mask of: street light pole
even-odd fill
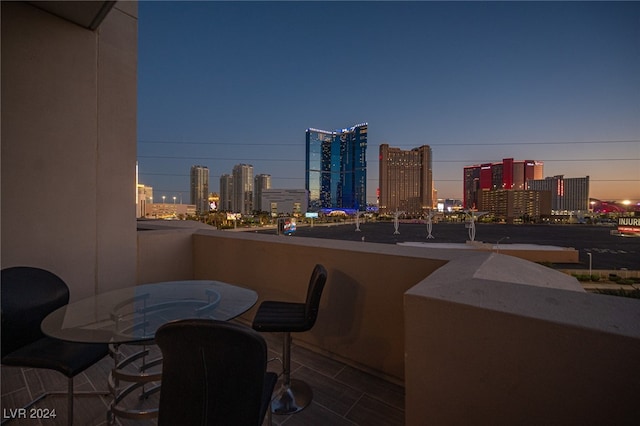
[[[499,245],[500,241],[505,240],[503,239],[507,239],[511,238],[508,236],[506,236],[501,238],[497,241],[496,246],[496,252],[499,253]]]

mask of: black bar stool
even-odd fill
[[[283,332],[283,365],[282,384],[271,404],[271,411],[276,414],[290,414],[298,412],[308,406],[312,399],[312,391],[308,384],[300,380],[290,378],[291,332],[302,332],[310,330],[316,322],[322,292],[327,279],[327,270],[318,263],[314,268],[310,279],[305,303],[299,303],[276,301],[265,301],[261,303],[254,319],[252,327],[256,330],[262,332]]]

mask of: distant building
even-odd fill
[[[153,202],[153,188],[149,186],[142,184],[137,184],[137,213],[136,217],[141,218],[146,217],[148,205]]]
[[[438,199],[436,204],[438,212],[448,212],[459,211],[463,209],[463,204],[462,200],[456,199]]]
[[[464,167],[463,185],[463,191],[464,197],[463,202],[465,208],[477,208],[479,201],[481,191],[502,189],[507,190],[513,189],[515,190],[532,189],[527,187],[527,181],[533,179],[542,179],[543,173],[543,163],[532,160],[515,160],[512,158],[506,158],[501,162],[467,166]]]
[[[411,150],[403,150],[391,147],[387,144],[381,144],[379,151],[379,212],[386,213],[397,211],[403,211],[410,215],[420,215],[425,211],[434,207],[433,198],[434,194],[432,170],[432,150],[427,144]]]
[[[218,210],[223,211],[232,211],[233,177],[228,174],[223,174],[220,178],[220,204]]]
[[[163,219],[183,219],[189,216],[194,216],[196,213],[196,206],[192,204],[159,203],[151,203],[147,205],[147,210],[145,216],[146,218]]]
[[[209,189],[209,169],[204,166],[195,165],[191,167],[190,178],[190,203],[196,206],[196,214],[203,214],[208,213],[209,209],[208,199]]]
[[[552,176],[544,179],[528,180],[527,185],[529,188],[542,191],[549,191],[551,194],[551,206],[552,214],[557,215],[561,215],[587,212],[589,209],[589,176],[574,178],[566,178],[562,175]]]
[[[232,211],[237,213],[246,214],[251,214],[253,211],[253,166],[248,164],[238,164],[234,166],[232,174],[233,178],[232,197]]]
[[[497,218],[505,220],[508,223],[513,223],[517,220],[537,220],[551,215],[551,194],[549,191],[527,190],[505,190],[500,189],[494,190],[481,191],[478,210],[489,212]]]
[[[270,212],[272,216],[277,216],[282,214],[286,215],[297,216],[303,215],[307,212],[308,196],[308,191],[305,189],[266,189],[262,191],[261,203],[264,211]]]
[[[139,182],[139,165],[136,160],[136,167],[135,171],[136,175],[136,218],[142,218],[146,216],[147,204],[153,203],[153,191],[152,187],[147,186]]]
[[[253,209],[257,211],[262,211],[266,210],[262,204],[262,193],[263,191],[271,188],[271,175],[267,174],[260,174],[255,176],[254,183],[254,194]]]
[[[361,210],[366,209],[366,177],[367,169],[366,158],[367,136],[368,126],[366,122],[349,128],[332,131],[328,131],[310,128],[306,130],[305,189],[309,190],[309,210],[318,211],[323,208],[343,208]]]

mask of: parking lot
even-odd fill
[[[516,244],[533,244],[572,247],[579,251],[579,264],[555,265],[557,267],[568,267],[574,269],[587,269],[589,265],[589,257],[587,253],[591,253],[593,269],[617,269],[640,270],[640,238],[614,236],[609,233],[616,228],[603,226],[579,225],[518,225],[496,224],[477,224],[475,240],[494,244],[500,241],[499,245]],[[432,239],[427,239],[427,228],[425,224],[407,223],[399,223],[399,234],[394,234],[394,222],[365,222],[360,224],[360,232],[356,231],[355,223],[334,225],[299,226],[293,237],[311,237],[392,244],[399,242],[464,243],[470,238],[464,223],[440,223],[432,225]]]

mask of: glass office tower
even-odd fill
[[[362,210],[366,209],[366,169],[367,123],[361,123],[350,128],[328,131],[310,128],[306,130],[305,189],[309,190],[309,211],[317,211],[324,208],[351,209]]]

